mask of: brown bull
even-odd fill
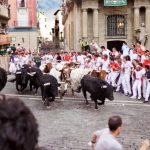
[[[53,68],[52,63],[48,63],[48,65],[47,63],[44,69],[44,73],[49,73],[52,68]]]
[[[107,74],[105,70],[97,71],[98,70],[93,70],[91,74],[91,76],[96,77],[102,80],[105,80]]]

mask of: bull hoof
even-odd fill
[[[50,106],[46,106],[47,109],[50,109],[52,107]]]
[[[98,105],[104,105],[104,103],[100,102],[102,103],[98,103]]]
[[[65,90],[62,94],[63,97],[67,92],[67,90]]]
[[[88,107],[91,105],[87,104],[85,105]]]
[[[98,108],[99,107],[95,108],[95,111],[99,110],[98,109]]]

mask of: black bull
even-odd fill
[[[4,69],[0,67],[0,91],[4,88],[7,82],[7,73]]]
[[[102,105],[105,103],[105,99],[108,98],[110,100],[114,100],[113,91],[113,87],[105,81],[89,75],[85,75],[81,80],[81,86],[83,94],[86,100],[87,105],[88,103],[87,96],[86,92],[89,92],[91,94],[91,98],[95,103],[95,109],[99,109],[98,108],[97,104]],[[97,100],[100,100],[101,102],[102,103],[98,103]]]
[[[49,102],[54,101],[56,96],[58,96],[58,83],[56,78],[51,75],[47,74],[44,74],[42,77],[42,83],[41,87],[42,99],[45,103],[46,101],[47,106],[51,105],[50,104]]]

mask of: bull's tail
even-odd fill
[[[76,90],[75,91],[75,92],[80,93],[81,92],[82,86],[80,86],[82,85],[78,86]]]

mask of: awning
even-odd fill
[[[11,43],[12,39],[10,35],[6,35],[0,34],[0,45],[4,45],[9,44]]]
[[[104,0],[104,6],[123,6],[127,5],[127,0]]]

